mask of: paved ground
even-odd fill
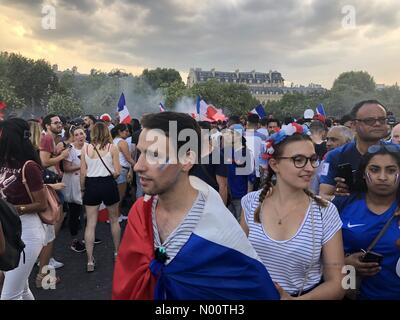
[[[87,260],[85,252],[81,253],[76,253],[69,248],[71,243],[71,237],[67,226],[61,229],[55,243],[54,257],[65,264],[62,268],[56,270],[57,276],[61,276],[61,281],[54,290],[36,289],[34,281],[39,268],[35,267],[30,276],[30,287],[34,295],[37,300],[111,300],[111,295],[112,281],[114,262],[113,245],[110,228],[110,225],[106,223],[98,223],[96,230],[96,238],[100,238],[103,242],[100,244],[95,245],[94,254],[96,261],[96,270],[92,273],[86,273],[86,264]],[[121,226],[123,232],[127,221],[122,221]],[[80,230],[79,235],[83,239],[83,230]],[[125,207],[122,212],[128,211],[130,207]]]

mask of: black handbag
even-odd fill
[[[20,219],[18,214],[14,206],[1,197],[0,198],[0,220],[5,240],[5,250],[4,254],[0,255],[0,270],[5,271],[9,271],[18,267],[20,260],[21,253],[23,253],[23,263],[25,263],[25,253],[24,251],[25,245],[21,238],[22,232],[22,228]]]
[[[44,169],[43,172],[43,180],[44,184],[55,184],[59,182],[60,182],[60,178],[58,174],[48,169]]]

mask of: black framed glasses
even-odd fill
[[[313,168],[317,168],[319,166],[320,162],[318,155],[315,154],[310,157],[307,157],[303,155],[297,155],[290,157],[277,157],[277,159],[290,159],[292,160],[295,167],[301,169],[299,168],[304,168],[307,164],[309,160],[310,162],[310,163]]]
[[[373,145],[368,148],[368,153],[370,154],[374,154],[379,152],[385,150],[390,153],[399,153],[400,151],[400,146],[399,146],[392,144],[376,144],[378,145]]]
[[[381,125],[387,124],[388,122],[388,118],[386,117],[374,118],[370,117],[372,118],[358,119],[354,119],[357,121],[362,122],[367,125],[370,126],[372,126],[377,122]]]

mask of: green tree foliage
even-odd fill
[[[367,72],[359,71],[343,72],[334,82],[333,86],[330,92],[329,109],[332,116],[341,116],[350,112],[350,111],[355,104],[361,100],[372,99],[376,98],[376,85],[374,79]]]
[[[79,102],[73,96],[72,92],[68,92],[67,94],[56,93],[51,96],[48,103],[47,113],[52,113],[63,116],[68,118],[72,118],[80,116],[83,114],[83,110]]]
[[[157,68],[154,70],[149,70],[147,69],[143,70],[141,77],[148,83],[153,90],[155,90],[163,86],[167,86],[170,84],[175,83],[173,82],[178,81],[182,82],[182,79],[179,73],[179,72],[174,69],[168,68],[170,69],[164,68]]]
[[[1,79],[0,80],[0,101],[5,102],[7,106],[6,111],[6,113],[10,113],[14,111],[16,111],[24,107],[24,101],[16,95],[16,94],[13,87],[5,83],[7,82]]]
[[[247,86],[240,84],[231,84],[221,83],[215,79],[212,79],[204,83],[195,83],[189,92],[192,97],[201,96],[207,103],[215,105],[218,108],[222,108],[226,115],[240,115],[245,114],[260,103],[257,99],[252,96]]]

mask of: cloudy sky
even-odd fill
[[[292,82],[299,84],[318,83],[330,88],[335,78],[342,72],[352,70],[364,70],[370,73],[378,83],[393,84],[400,81],[400,0],[191,0],[0,0],[0,50],[20,53],[35,59],[44,58],[63,69],[77,65],[79,72],[86,73],[92,68],[108,71],[114,68],[121,68],[138,75],[145,68],[167,67],[179,70],[185,81],[190,68],[197,67],[207,70],[214,68],[221,71],[264,71],[276,70],[282,73],[288,86]],[[55,9],[55,29],[48,29],[50,16],[45,4],[52,4]]]

